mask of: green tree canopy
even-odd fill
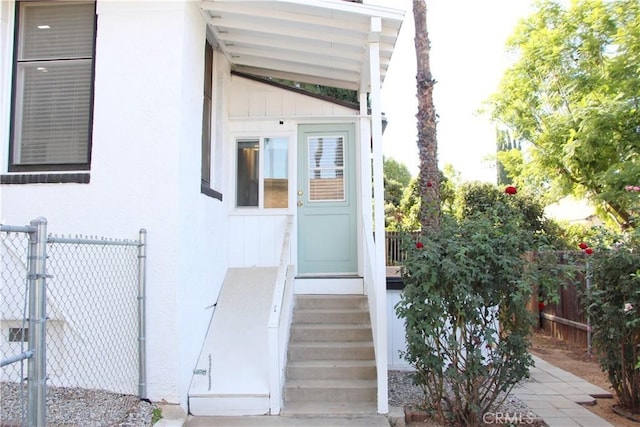
[[[411,175],[407,167],[403,164],[391,158],[384,157],[383,160],[385,212],[385,228],[389,230],[395,230],[400,229],[404,214],[401,211],[401,205],[405,194],[410,186],[411,179]]]
[[[521,22],[507,44],[518,60],[504,74],[499,90],[490,100],[491,116],[506,129],[511,140],[525,142],[521,156],[513,153],[513,149],[500,154],[498,159],[517,185],[544,196],[550,201],[569,194],[588,198],[621,225],[629,225],[634,201],[625,190],[626,185],[640,185],[640,34],[640,3],[636,0],[574,0],[567,9],[552,0],[543,0],[536,3],[536,13]]]
[[[411,179],[411,174],[406,166],[391,158],[387,158],[383,158],[384,190],[385,203],[389,203],[397,207],[402,199],[404,190],[408,187]]]

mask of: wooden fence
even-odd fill
[[[571,269],[566,282],[559,285],[557,291],[557,303],[551,303],[549,297],[544,298],[536,287],[527,308],[538,317],[538,326],[552,336],[562,340],[573,346],[590,350],[590,327],[588,319],[583,312],[581,299],[578,291],[586,289],[586,265],[582,253],[570,252],[555,252],[556,257],[559,268]],[[534,266],[539,257],[539,253],[529,253],[528,258],[529,262]]]
[[[393,231],[386,231],[385,236],[386,246],[385,244],[386,252],[386,266],[399,266],[404,258],[404,252],[402,246],[402,237],[405,233]],[[414,240],[417,238],[419,234],[418,231],[410,234]]]
[[[403,258],[403,253],[401,245],[401,237],[399,232],[387,231],[385,233],[386,250],[385,254],[386,258],[386,266],[398,266]]]

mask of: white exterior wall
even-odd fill
[[[0,223],[22,226],[37,216],[46,216],[50,232],[136,238],[140,227],[148,230],[147,268],[147,375],[148,399],[186,404],[188,387],[211,314],[207,307],[215,302],[228,264],[227,248],[228,240],[226,208],[222,202],[200,194],[200,162],[205,24],[194,2],[121,2],[97,1],[98,29],[96,48],[93,141],[90,184],[47,184],[3,185],[0,189]],[[0,2],[0,68],[0,172],[7,173],[8,134],[13,28],[13,2]]]
[[[400,356],[400,352],[406,352],[407,346],[405,332],[405,324],[403,319],[399,319],[395,310],[395,305],[400,301],[402,291],[398,290],[387,290],[387,315],[388,323],[387,327],[388,357],[388,361],[389,369],[398,369],[402,370],[409,369],[413,369],[409,363]]]

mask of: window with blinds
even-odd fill
[[[89,169],[90,148],[95,26],[95,2],[61,1],[19,2],[17,9],[17,39],[15,57],[14,95],[12,121],[11,170],[62,170]]]
[[[344,156],[344,142],[342,137],[329,137],[312,137],[308,139],[308,177],[309,201],[345,201]]]

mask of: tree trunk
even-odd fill
[[[427,28],[427,12],[425,0],[413,0],[413,9],[415,25],[415,45],[417,61],[417,86],[418,108],[417,118],[418,138],[417,142],[419,155],[419,190],[421,197],[420,220],[423,235],[439,229],[441,212],[440,201],[440,173],[438,168],[437,151],[436,118],[435,109],[433,103],[433,89],[435,82],[432,77],[430,67],[430,45]]]

